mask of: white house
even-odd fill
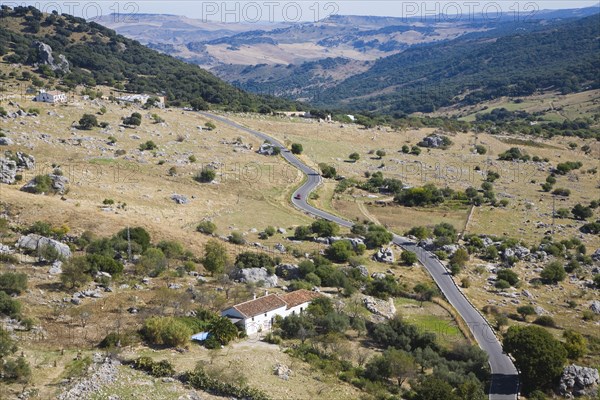
[[[60,91],[46,91],[42,89],[38,93],[33,100],[39,102],[56,103],[63,102],[67,102],[67,98],[66,94]]]
[[[289,315],[302,313],[308,306],[319,294],[306,290],[299,290],[285,294],[266,294],[265,296],[241,303],[222,311],[221,315],[227,317],[234,323],[244,329],[247,335],[270,331],[275,320],[276,316],[285,317]]]

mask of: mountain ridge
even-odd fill
[[[39,50],[33,43],[39,41],[51,47],[54,55],[63,54],[70,63],[70,71],[65,72],[49,70],[40,66],[38,71],[42,77],[50,79],[60,78],[63,84],[72,87],[79,84],[91,86],[102,84],[119,88],[132,92],[164,95],[171,104],[187,104],[196,99],[201,99],[208,104],[231,110],[244,111],[257,111],[260,107],[275,108],[293,108],[292,102],[247,93],[232,86],[199,67],[160,53],[141,45],[138,41],[127,38],[99,24],[65,14],[44,14],[33,7],[2,8],[0,16],[4,22],[0,30],[2,48],[0,54],[6,62],[31,65],[37,64],[40,57]]]

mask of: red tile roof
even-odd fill
[[[283,300],[276,294],[273,294],[265,296],[259,298],[235,305],[233,308],[239,312],[246,317],[251,317],[266,313],[282,307],[286,307],[287,303]]]
[[[299,305],[305,303],[309,302],[320,296],[318,293],[303,289],[302,289],[291,292],[279,296],[287,303],[288,309]]]
[[[286,307],[288,309],[295,307],[301,304],[309,302],[320,296],[318,293],[302,289],[296,291],[284,294],[272,294],[238,304],[232,307],[247,318],[252,317],[269,312],[282,307]]]

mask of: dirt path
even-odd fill
[[[359,209],[367,219],[374,223],[378,225],[382,225],[377,219],[376,217],[369,213],[363,202],[358,201],[357,204]]]

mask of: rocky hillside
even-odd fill
[[[220,80],[205,70],[147,48],[138,42],[124,37],[98,24],[68,15],[44,14],[33,7],[16,7],[15,9],[3,8],[0,16],[3,22],[0,28],[0,54],[5,62],[38,66],[37,72],[46,79],[60,78],[63,84],[70,87],[80,84],[89,86],[106,85],[131,92],[164,95],[171,104],[184,104],[198,98],[207,103],[232,110],[251,111],[262,107],[289,108],[292,104],[273,98],[266,98],[245,93]]]

